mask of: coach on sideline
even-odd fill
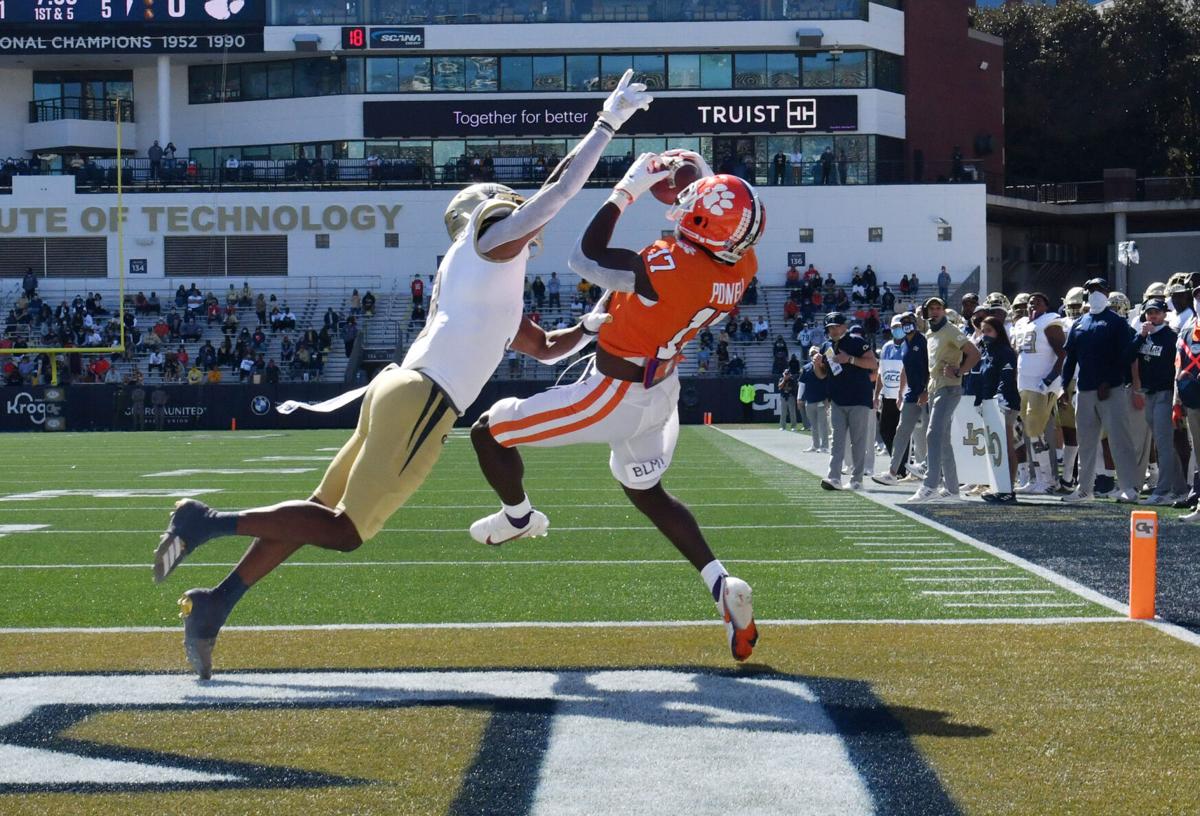
[[[1064,386],[1074,379],[1078,368],[1076,420],[1079,449],[1079,482],[1076,490],[1061,499],[1069,504],[1093,499],[1096,465],[1102,431],[1107,432],[1110,448],[1116,465],[1119,491],[1117,502],[1132,503],[1137,502],[1140,484],[1135,451],[1130,431],[1131,394],[1129,389],[1135,332],[1127,321],[1109,308],[1108,283],[1099,277],[1085,282],[1089,309],[1073,326],[1067,338],[1063,380]]]
[[[873,409],[873,385],[870,374],[878,368],[878,361],[873,351],[861,336],[850,333],[846,316],[839,312],[830,312],[824,319],[829,338],[822,348],[811,352],[814,372],[818,378],[829,381],[832,427],[831,458],[828,477],[820,482],[826,490],[843,490],[842,469],[848,436],[850,445],[852,466],[850,489],[861,490],[866,463],[866,446],[874,444],[874,439],[868,439],[869,414]]]

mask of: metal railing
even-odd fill
[[[134,122],[134,106],[132,100],[115,98],[99,99],[75,97],[52,98],[54,99],[34,100],[29,102],[29,122],[34,123],[67,120],[105,121],[115,122],[119,111],[121,122]]]
[[[867,20],[869,13],[869,0],[500,0],[486,3],[479,0],[370,0],[357,4],[310,2],[306,0],[276,0],[271,5],[269,25],[336,25],[356,23],[397,25],[515,24],[617,22],[690,22],[756,20]],[[899,0],[873,0],[883,5],[899,7]]]
[[[1002,194],[1008,197],[1039,203],[1056,204],[1080,204],[1127,200],[1140,201],[1169,201],[1191,199],[1200,199],[1200,176],[1182,176],[1178,177],[1148,177],[1135,179],[1132,189],[1120,189],[1121,185],[1114,185],[1112,192],[1106,191],[1106,183],[1100,180],[1077,182],[1031,183],[1011,184],[1004,186]]]
[[[121,160],[124,192],[201,191],[238,191],[272,189],[422,189],[457,187],[478,181],[497,181],[517,187],[539,186],[553,167],[530,156],[497,159],[490,169],[463,161],[435,165],[409,160],[340,159],[318,162],[303,160],[244,160],[211,168],[189,159],[163,160],[157,167],[144,157]],[[770,163],[717,165],[718,172],[732,172],[760,186],[850,186],[937,183],[987,183],[990,193],[999,185],[979,167],[970,163],[962,167],[945,162],[943,167],[927,163],[920,178],[915,178],[904,161],[824,161],[814,160],[777,169]],[[117,185],[116,159],[88,159],[83,167],[49,173],[75,175],[77,191],[111,193]],[[624,157],[604,157],[590,176],[590,186],[608,186],[621,179],[630,161]],[[35,172],[30,165],[0,165],[0,193],[11,192],[11,180],[14,175],[46,174],[43,168]]]

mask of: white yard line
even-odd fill
[[[85,530],[76,529],[66,530],[45,529],[39,530],[26,530],[16,534],[61,534],[83,535],[128,534],[160,535],[163,531],[162,527],[157,529]],[[722,530],[825,529],[825,525],[813,524],[778,524],[776,525],[704,525],[704,530]],[[550,527],[556,532],[567,532],[596,531],[600,532],[657,531],[655,527],[648,525],[616,526],[601,525],[589,526]],[[415,534],[429,533],[438,534],[467,534],[466,527],[452,528],[386,528],[380,532]],[[885,546],[908,546],[907,544],[897,543]]]
[[[1040,602],[1028,603],[946,603],[943,605],[947,607],[964,608],[1076,608],[1086,605],[1083,603],[1044,603]],[[1130,618],[1121,619],[1133,622]]]
[[[1032,577],[990,577],[964,576],[948,575],[950,576],[930,577],[919,577],[903,578],[907,582],[949,582],[962,583],[985,582],[1025,582],[1033,580]]]
[[[1055,590],[991,590],[977,589],[975,590],[923,590],[920,594],[928,596],[1011,596],[1052,595],[1057,594]]]
[[[448,630],[541,629],[638,628],[663,628],[719,625],[719,620],[629,621],[598,621],[576,622],[547,621],[527,622],[514,621],[443,623],[304,624],[290,625],[230,625],[223,627],[222,632],[238,631],[255,632],[421,630],[430,629]],[[929,626],[1000,625],[1045,625],[1130,623],[1129,619],[1121,617],[1062,617],[965,618],[951,619],[775,619],[758,620],[759,625],[770,626],[913,625]],[[0,628],[0,635],[181,633],[181,626],[133,626],[129,627],[18,627]]]
[[[895,571],[948,571],[952,570],[973,571],[1009,571],[1014,567],[994,565],[995,566],[969,566],[959,567],[937,566],[924,566],[890,567],[889,569]]]

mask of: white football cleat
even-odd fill
[[[546,515],[535,509],[531,510],[528,520],[524,527],[514,527],[502,508],[498,512],[475,521],[470,527],[470,535],[478,542],[492,546],[498,546],[507,542],[521,538],[546,536],[549,528],[549,521]]]
[[[733,658],[738,661],[744,661],[750,657],[758,638],[756,626],[753,616],[751,588],[745,581],[725,574],[721,579],[718,591],[717,609],[725,624],[728,640]]]

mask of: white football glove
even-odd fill
[[[626,69],[615,89],[605,101],[602,110],[598,115],[598,119],[614,131],[618,130],[639,110],[647,110],[653,98],[645,84],[631,82],[634,70]]]
[[[647,152],[640,155],[623,177],[614,187],[615,192],[624,193],[630,203],[649,190],[657,183],[671,175],[670,171],[662,167],[656,154]]]
[[[604,324],[610,323],[613,320],[611,314],[600,312],[591,312],[583,316],[581,320],[581,324],[584,334],[589,335],[596,335]]]
[[[713,176],[714,172],[703,157],[699,154],[690,150],[677,148],[665,151],[658,156],[663,165],[672,170],[689,161],[697,164],[700,169],[702,178]]]

